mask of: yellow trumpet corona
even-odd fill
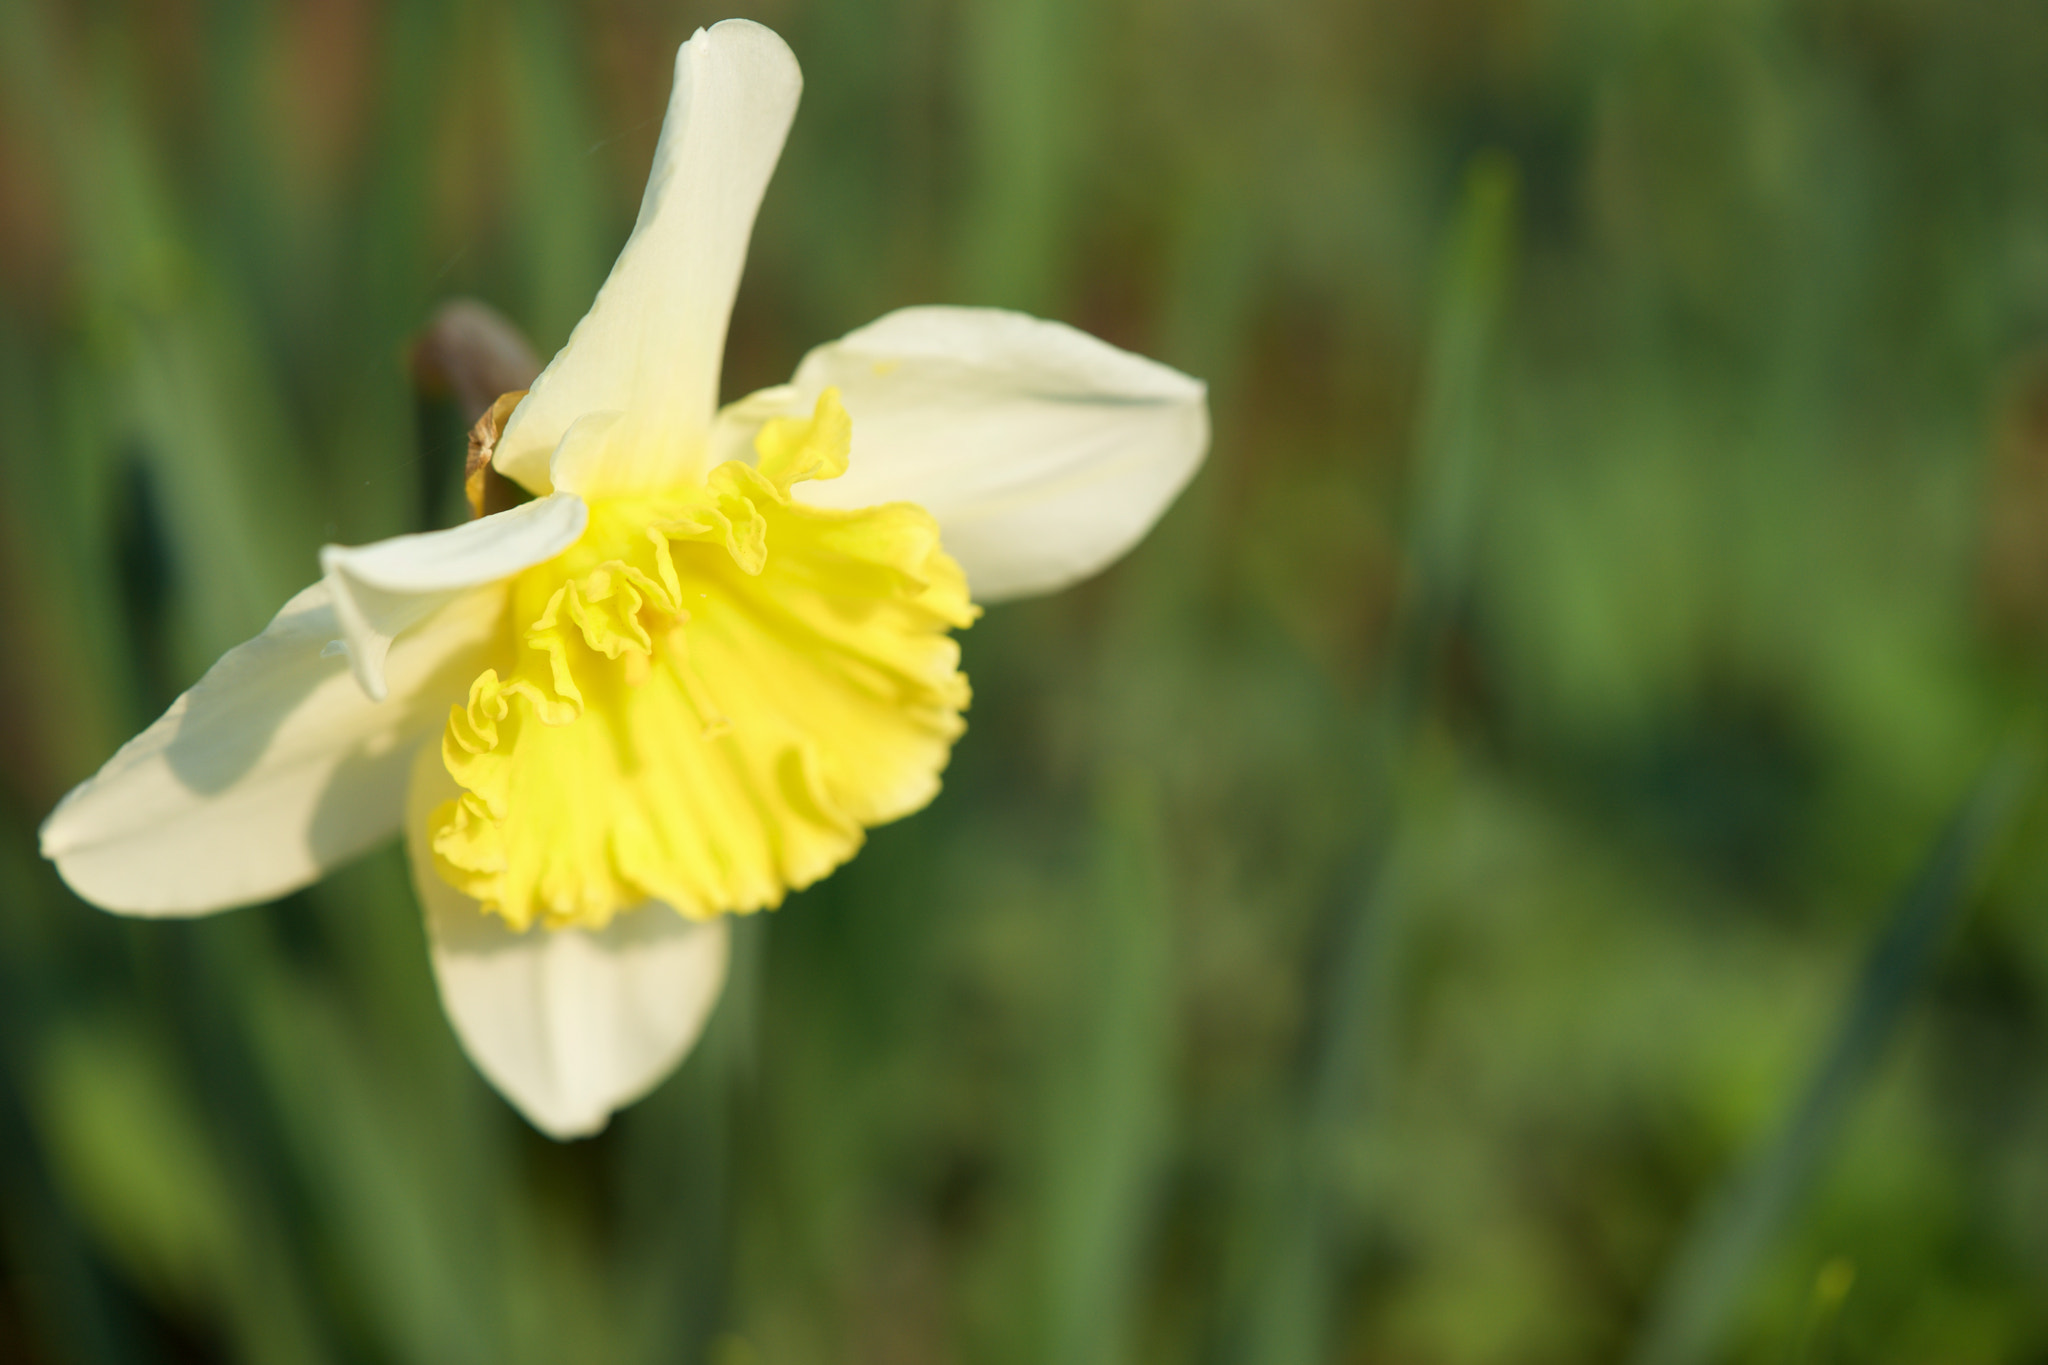
[[[845,473],[852,429],[836,389],[825,389],[811,418],[771,420],[756,438],[757,463],[721,463],[704,482],[658,494],[592,501],[587,529],[573,547],[513,580],[502,660],[479,675],[450,718],[438,753],[463,793],[432,812],[430,841],[439,875],[514,926],[603,928],[618,912],[655,900],[694,918],[770,907],[839,866],[861,845],[864,828],[909,814],[931,800],[970,694],[949,632],[979,615],[928,511],[906,502],[843,512],[793,502],[792,485]]]

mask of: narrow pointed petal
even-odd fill
[[[897,500],[917,502],[938,518],[945,548],[962,564],[977,602],[1048,592],[1091,575],[1124,553],[1149,529],[1199,466],[1210,439],[1205,386],[1199,381],[1061,324],[1001,310],[922,306],[898,311],[805,356],[791,384],[759,392],[723,411],[713,449],[718,458],[745,458],[754,433],[767,418],[807,412],[824,388],[837,386],[854,425],[850,470],[839,479],[802,485],[798,497],[819,506],[850,508]]]
[[[429,811],[458,792],[434,754],[418,757],[406,829],[415,885],[426,915],[431,954],[442,1001],[463,1047],[485,1078],[539,1129],[560,1140],[600,1132],[612,1113],[642,1097],[678,1066],[697,1039],[722,989],[728,957],[728,919],[691,920],[654,901],[616,917],[602,930],[534,928],[519,934],[438,876],[425,836]]]
[[[678,52],[675,81],[636,226],[591,309],[516,409],[494,457],[499,471],[538,492],[552,489],[548,461],[577,419],[599,411],[623,414],[619,438],[631,437],[631,451],[596,467],[609,482],[604,488],[577,486],[586,493],[672,485],[702,465],[704,444],[715,409],[726,331],[756,213],[796,110],[802,79],[795,58],[775,33],[747,20],[728,20],[695,34]]]
[[[335,645],[343,626],[324,582],[293,597],[260,636],[230,651],[159,719],[64,799],[41,828],[41,849],[79,896],[111,911],[150,916],[197,915],[288,894],[397,831],[414,752],[435,736],[479,669],[484,645],[501,626],[505,594],[495,586],[461,595],[392,647],[384,668],[393,697],[380,705],[366,698]]]
[[[557,494],[446,530],[400,536],[358,547],[325,546],[319,557],[355,678],[370,699],[382,701],[388,693],[384,666],[395,638],[466,592],[499,581],[563,552],[581,536],[588,520],[587,506],[573,494]]]

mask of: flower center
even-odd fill
[[[932,798],[970,696],[949,629],[967,627],[979,614],[927,511],[901,502],[848,512],[809,508],[790,499],[791,484],[844,472],[852,428],[834,390],[826,392],[811,418],[771,421],[756,440],[757,464],[721,464],[701,483],[657,495],[592,500],[588,528],[575,547],[514,579],[503,664],[479,675],[444,731],[442,759],[463,792],[430,815],[430,841],[439,875],[517,928],[593,926],[653,898],[695,918],[773,906],[851,857],[869,827],[918,810]]]

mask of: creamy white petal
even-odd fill
[[[371,699],[381,701],[387,694],[385,663],[394,639],[467,591],[498,581],[551,558],[575,543],[587,525],[588,508],[579,497],[565,493],[543,498],[450,529],[395,537],[359,547],[327,545],[319,556],[352,669],[361,688]]]
[[[603,931],[531,929],[520,935],[437,875],[426,840],[427,817],[436,805],[458,793],[436,754],[420,753],[405,826],[415,885],[426,915],[432,959],[443,1005],[466,1052],[484,1076],[540,1130],[559,1140],[587,1136],[602,1130],[612,1113],[642,1097],[673,1071],[694,1044],[720,994],[728,964],[728,920],[691,921],[656,901],[619,915]]]
[[[917,502],[936,515],[946,549],[963,565],[975,598],[984,602],[1050,591],[1094,573],[1125,552],[1148,530],[1199,466],[1210,439],[1205,386],[1201,382],[1069,327],[1002,310],[924,307],[900,310],[806,355],[791,383],[741,399],[720,414],[713,458],[748,458],[753,434],[768,417],[808,413],[822,389],[837,385],[854,424],[850,471],[839,479],[798,484],[798,499],[820,506],[853,508],[898,500]]]
[[[342,627],[324,582],[294,596],[260,636],[228,652],[153,725],[123,747],[94,777],[70,792],[41,828],[41,849],[79,896],[112,911],[153,916],[194,915],[270,899],[294,890],[396,831],[403,808],[413,754],[441,727],[477,672],[486,643],[502,626],[504,591],[495,586],[464,593],[395,644],[385,666],[394,696],[381,704],[366,699],[339,651],[331,648]]]
[[[795,57],[775,33],[747,20],[728,20],[695,34],[678,52],[675,81],[636,226],[590,311],[514,412],[494,455],[498,470],[533,490],[550,490],[549,459],[571,426],[587,413],[612,411],[628,416],[618,431],[633,438],[630,454],[602,464],[604,477],[620,482],[577,487],[587,494],[672,483],[699,467],[715,407],[726,331],[756,213],[794,115],[802,84]]]
[[[631,481],[635,446],[629,436],[625,413],[609,411],[587,413],[572,423],[551,457],[549,471],[551,481],[557,488],[603,488]]]

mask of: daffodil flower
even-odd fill
[[[60,804],[42,829],[42,849],[82,898],[126,915],[191,916],[280,897],[403,829],[442,1001],[481,1072],[539,1128],[560,1138],[593,1133],[680,1063],[716,1000],[726,968],[729,914],[774,906],[852,857],[869,827],[915,812],[933,797],[970,697],[953,638],[987,602],[1053,590],[1094,572],[1133,545],[1193,473],[1208,443],[1202,384],[1059,324],[994,310],[914,307],[808,353],[790,383],[717,408],[721,353],[751,226],[797,105],[802,79],[791,51],[768,28],[734,19],[695,34],[684,46],[636,227],[591,309],[526,395],[500,401],[492,464],[533,499],[455,528],[320,553],[322,575]]]

